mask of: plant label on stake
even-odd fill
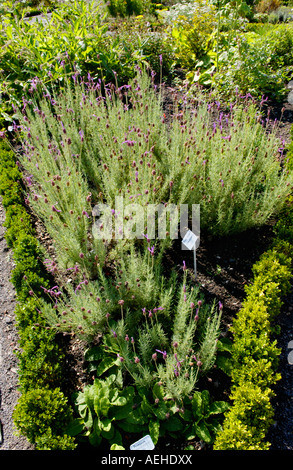
[[[193,248],[194,254],[194,270],[195,278],[197,275],[196,256],[196,247],[197,241],[199,238],[198,236],[194,234],[191,230],[188,230],[185,235],[182,241],[183,244],[190,250],[192,250]]]
[[[153,450],[155,446],[150,436],[151,435],[147,435],[142,438],[134,443],[130,446],[130,450]]]

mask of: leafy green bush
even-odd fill
[[[0,67],[2,71],[0,90],[2,95],[1,110],[2,117],[10,123],[17,118],[14,112],[13,106],[22,106],[23,95],[33,91],[39,79],[45,83],[47,90],[51,90],[63,80],[67,75],[74,75],[77,71],[86,76],[90,73],[96,80],[104,78],[106,82],[113,81],[116,73],[122,82],[126,82],[134,76],[134,64],[140,65],[146,61],[141,48],[135,49],[136,44],[122,38],[113,31],[109,31],[110,27],[103,5],[99,2],[82,0],[72,2],[61,2],[57,9],[53,10],[52,15],[46,24],[41,21],[31,22],[15,15],[3,15],[0,43]],[[139,8],[147,2],[132,1],[128,3]],[[151,56],[152,62],[156,59]],[[126,2],[118,2],[122,5]],[[153,52],[157,53],[156,47]]]
[[[6,227],[5,236],[6,241],[9,247],[13,247],[16,243],[17,239],[21,232],[25,232],[32,235],[34,231],[32,227],[31,219],[25,208],[21,206],[16,204],[17,205],[9,205],[6,210],[5,217],[4,227]]]
[[[246,288],[247,296],[240,311],[234,320],[231,330],[234,336],[232,347],[232,365],[231,369],[232,387],[231,395],[232,405],[224,421],[222,430],[218,434],[214,446],[214,450],[264,450],[269,449],[270,443],[265,441],[268,430],[273,421],[274,410],[270,399],[274,396],[273,386],[281,377],[277,370],[280,351],[277,346],[277,341],[272,339],[277,330],[273,326],[273,321],[280,312],[283,296],[289,292],[292,273],[291,264],[291,257],[287,255],[293,251],[288,243],[278,239],[272,249],[262,255],[259,261],[253,266],[253,283]]]
[[[72,416],[71,409],[68,404],[67,400],[62,392],[57,388],[51,390],[35,388],[21,395],[19,399],[13,414],[13,418],[19,432],[26,436],[31,443],[36,444],[38,449],[48,448],[52,449],[50,443],[53,442],[53,449],[72,450],[75,446],[72,438],[64,434],[64,430],[71,420]]]
[[[31,291],[37,295],[41,295],[42,291],[41,286],[47,287],[48,283],[48,279],[43,267],[42,260],[43,256],[37,239],[32,235],[22,232],[17,240],[17,245],[14,246],[13,258],[15,263],[11,276],[11,280],[15,288],[19,298],[19,300],[24,300],[31,295]]]
[[[173,43],[176,58],[179,65],[185,67],[189,70],[208,52],[213,38],[213,33],[215,29],[215,10],[212,4],[204,0],[201,0],[196,2],[178,3],[174,6],[170,8],[168,12],[164,12],[164,20],[170,32],[170,39]]]
[[[271,403],[272,391],[268,388],[264,390],[262,388],[247,382],[242,386],[237,388],[232,392],[231,397],[234,403],[228,413],[223,425],[223,429],[218,433],[213,449],[216,450],[269,450],[269,443],[265,441],[266,433],[273,421],[273,409]]]
[[[135,389],[129,386],[121,390],[115,382],[115,374],[108,376],[106,380],[95,379],[94,383],[85,387],[83,391],[77,394],[75,403],[80,417],[71,423],[74,435],[79,427],[82,436],[87,435],[90,443],[95,446],[99,446],[103,439],[108,441],[111,449],[124,449],[125,443],[122,437],[121,431],[129,433],[149,433],[154,443],[157,444],[158,440],[168,435],[177,439],[179,431],[188,441],[197,437],[208,443],[212,442],[216,432],[219,428],[223,412],[230,406],[224,401],[213,401],[208,391],[196,391],[192,396],[185,399],[183,407],[179,408],[172,400],[168,400],[160,383],[156,383],[151,391],[142,388]]]
[[[39,304],[36,299],[32,298],[23,303],[19,303],[16,307],[15,312],[18,331],[21,332],[19,342],[21,352],[17,352],[19,368],[20,389],[24,392],[30,390],[32,386],[40,388],[53,388],[62,383],[63,359],[62,350],[60,346],[57,342],[53,331],[46,328],[43,316],[39,309]]]
[[[268,51],[268,65],[275,70],[278,68],[286,66],[291,66],[293,58],[293,25],[280,25],[267,33],[263,40],[267,43]]]
[[[151,5],[151,1],[149,0],[110,0],[106,2],[109,13],[114,17],[119,16],[123,17],[127,16],[136,15],[140,15],[144,12],[149,10]]]

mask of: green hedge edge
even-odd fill
[[[44,268],[42,250],[36,237],[31,218],[24,205],[24,190],[22,180],[22,175],[18,168],[15,155],[6,141],[1,141],[0,146],[0,193],[5,211],[5,237],[8,247],[12,249],[15,268],[11,272],[11,281],[15,288],[17,304],[15,310],[16,324],[21,352],[17,352],[19,367],[19,385],[20,397],[13,412],[13,419],[17,434],[23,435],[35,446],[36,450],[73,450],[76,446],[74,438],[66,434],[66,428],[72,418],[72,411],[67,399],[60,387],[62,383],[62,374],[64,355],[61,347],[56,340],[55,334],[45,326],[45,322],[38,308],[37,299],[43,295],[43,291],[39,286],[48,287],[50,282],[50,277]]]

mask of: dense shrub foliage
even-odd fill
[[[64,431],[71,412],[65,396],[58,388],[62,381],[62,352],[55,340],[55,335],[46,328],[46,323],[37,303],[32,297],[33,289],[41,294],[40,285],[48,285],[49,278],[43,267],[43,258],[39,243],[33,234],[34,232],[30,218],[24,208],[22,195],[21,176],[16,166],[14,154],[7,145],[1,142],[0,155],[1,194],[2,202],[7,214],[5,221],[6,229],[5,236],[9,245],[13,249],[13,253],[15,266],[12,272],[11,280],[16,290],[18,304],[15,311],[21,351],[18,355],[19,363],[19,381],[21,397],[15,408],[14,417],[17,430],[27,436],[28,440],[40,449],[52,448],[61,449],[73,449],[75,445],[72,437],[66,436]],[[7,188],[14,188],[13,197]],[[43,327],[35,329],[35,323]]]

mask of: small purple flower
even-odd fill
[[[154,256],[155,246],[152,246],[150,249],[148,246],[148,251],[150,252],[152,256]]]
[[[126,146],[133,147],[136,142],[137,141],[130,140],[126,140],[123,142],[121,143],[124,144],[126,143],[128,145]]]
[[[186,264],[184,260],[183,263],[183,270],[184,272],[187,268],[186,269]]]
[[[82,130],[80,130],[79,133],[81,140],[82,143],[84,140],[84,134]]]
[[[117,334],[113,329],[111,330],[114,338],[117,338]]]
[[[53,204],[52,209],[52,211],[55,212],[61,212],[61,210],[58,210]]]
[[[166,351],[162,352],[162,351],[156,349],[156,351],[163,355],[163,357],[164,361],[167,357],[167,352]]]
[[[32,181],[33,175],[29,175],[31,176],[26,177],[26,179],[28,183],[29,187],[30,186],[34,183]]]

